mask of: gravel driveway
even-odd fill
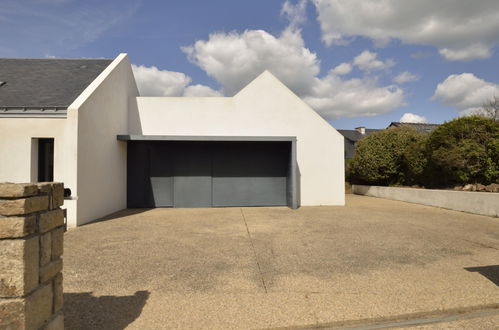
[[[451,328],[458,325],[489,328],[499,324],[499,219],[400,202],[361,196],[347,195],[347,207],[305,207],[295,210],[283,207],[261,208],[177,209],[125,210],[98,222],[67,231],[65,238],[64,270],[66,327],[70,329],[87,329],[242,328],[341,326],[386,322],[468,313],[491,312],[485,316],[463,320],[444,320]]]

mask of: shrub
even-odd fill
[[[458,118],[441,125],[431,133],[428,139],[426,148],[428,155],[429,165],[427,171],[428,176],[436,184],[449,186],[453,184],[479,183],[486,184],[499,182],[499,122],[480,116]]]
[[[413,184],[417,182],[426,167],[425,146],[426,137],[412,128],[407,126],[404,126],[376,132],[360,140],[356,147],[356,154],[349,164],[347,176],[352,183],[385,185],[408,184]]]

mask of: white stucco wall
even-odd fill
[[[37,182],[36,169],[34,177],[32,174],[32,153],[31,151],[33,138],[54,138],[54,181],[63,182],[65,186],[72,189],[76,187],[76,151],[75,146],[72,142],[76,140],[76,125],[75,118],[69,117],[67,118],[0,118],[0,182],[14,182],[18,183],[33,182]],[[76,201],[66,200],[63,207],[68,210],[68,218],[76,216]]]
[[[87,88],[75,101],[67,111],[78,115],[77,151],[77,189],[73,193],[77,199],[77,221],[68,223],[71,226],[80,225],[104,216],[116,211],[126,208],[126,143],[117,140],[117,135],[122,134],[128,130],[128,108],[130,101],[134,102],[138,92],[129,61],[126,54],[120,54]]]
[[[297,136],[297,161],[300,174],[300,205],[344,205],[344,153],[343,137],[321,117],[269,72],[264,72],[246,87],[233,97],[196,98],[182,97],[137,97],[137,113],[130,111],[129,134],[158,135],[245,136]]]

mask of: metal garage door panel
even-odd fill
[[[154,207],[173,207],[173,187],[172,168],[173,168],[170,150],[165,145],[155,144],[150,147],[150,181],[154,204]]]
[[[177,147],[175,151],[174,180],[173,184],[174,196],[174,207],[179,208],[212,207],[212,195],[211,161],[209,148],[205,144],[190,142],[185,143],[180,143]]]
[[[282,206],[287,204],[286,195],[286,177],[213,177],[213,206]]]
[[[289,150],[285,144],[273,143],[251,143],[227,143],[214,153],[213,164],[213,206],[282,206],[287,205],[287,175],[289,159]]]

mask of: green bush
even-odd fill
[[[479,116],[457,118],[441,125],[429,135],[426,147],[428,157],[427,178],[431,179],[434,184],[448,186],[455,184],[478,183],[487,184],[499,181],[499,122]]]
[[[356,154],[349,164],[347,176],[351,183],[365,184],[386,185],[409,184],[416,184],[426,167],[425,144],[426,137],[409,126],[396,127],[374,133],[360,140],[356,147]]]

